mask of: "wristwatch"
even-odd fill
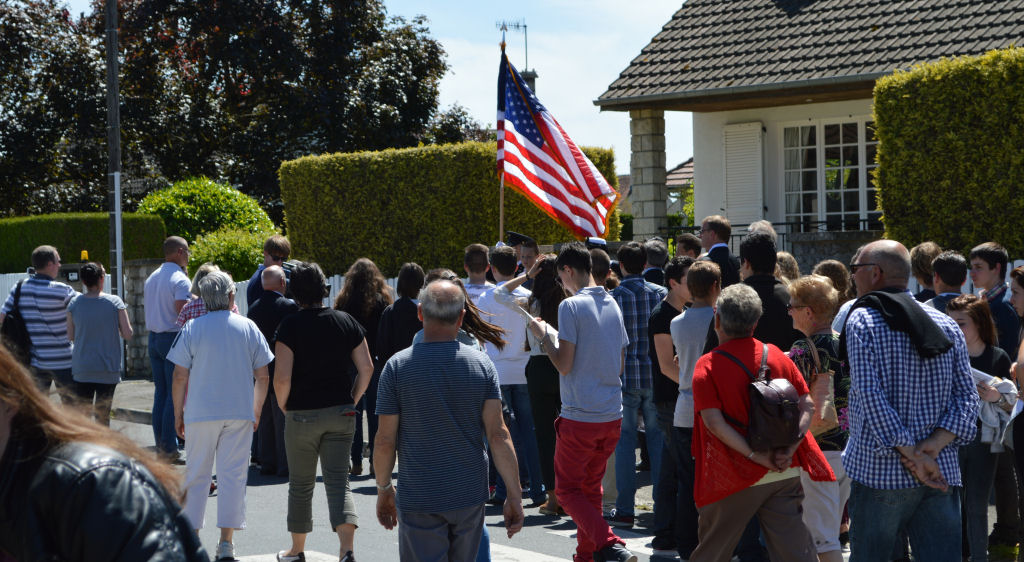
[[[386,485],[382,486],[380,484],[376,484],[377,488],[379,492],[384,492],[390,490],[394,488],[393,484],[394,483],[389,481]]]

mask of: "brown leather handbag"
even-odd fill
[[[832,430],[839,426],[838,415],[834,403],[834,370],[822,371],[820,357],[816,346],[812,340],[806,339],[813,362],[813,371],[810,377],[809,390],[815,409],[811,422],[810,429],[812,435],[817,436]]]

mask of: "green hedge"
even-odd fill
[[[205,177],[198,177],[179,181],[167,188],[148,194],[139,205],[139,212],[155,214],[162,217],[169,233],[185,238],[190,244],[200,236],[226,228],[241,228],[253,233],[274,231],[273,222],[255,199],[226,184],[218,183]]]
[[[1007,247],[1011,256],[1024,255],[1024,238],[1020,234],[1020,219],[1024,214],[1024,199],[1021,194],[1024,174],[1024,48],[1010,48],[978,56],[949,59],[925,64],[879,79],[874,90],[874,114],[880,142],[876,178],[887,238],[903,240],[908,247],[925,240],[933,240],[944,247],[966,251],[978,243],[994,239]]]
[[[0,219],[0,272],[9,273],[23,272],[31,263],[31,251],[41,245],[55,245],[64,263],[79,262],[81,250],[88,250],[90,260],[100,262],[110,270],[109,224],[109,213],[67,213]],[[162,243],[166,236],[164,224],[158,216],[144,214],[124,213],[122,217],[124,260],[162,257]]]
[[[212,262],[231,275],[235,281],[248,280],[263,261],[263,245],[266,239],[276,232],[272,230],[253,233],[243,229],[229,227],[218,231],[200,236],[191,247],[189,271],[193,272],[203,263]]]
[[[328,271],[341,274],[359,256],[374,260],[387,276],[395,275],[403,262],[414,261],[426,268],[449,267],[461,273],[464,246],[476,242],[495,244],[499,235],[499,192],[495,161],[496,143],[471,142],[409,149],[310,156],[283,163],[279,172],[288,235],[295,257],[316,260]],[[528,234],[544,245],[573,239],[571,234],[509,187],[505,191],[505,229]],[[613,186],[617,186],[612,149],[587,148],[583,149]],[[609,225],[609,240],[618,240],[619,229],[617,209]]]

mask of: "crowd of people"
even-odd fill
[[[501,505],[509,538],[524,526],[524,496],[544,517],[570,517],[577,527],[574,561],[636,561],[616,531],[636,526],[637,470],[649,469],[654,494],[653,559],[838,561],[848,548],[852,560],[986,560],[1020,542],[1024,427],[1016,432],[1018,358],[1024,303],[1024,267],[1009,272],[1007,250],[993,241],[980,244],[966,256],[926,242],[911,249],[884,239],[860,247],[849,264],[825,259],[804,275],[792,254],[778,251],[775,230],[765,221],[751,225],[732,254],[732,225],[722,216],[709,216],[696,233],[677,236],[674,257],[663,239],[622,243],[612,259],[601,240],[564,244],[557,255],[541,255],[535,240],[515,233],[494,248],[473,243],[464,250],[464,274],[403,264],[394,295],[376,264],[364,257],[354,262],[334,303],[319,265],[291,260],[288,239],[272,235],[246,292],[248,318],[237,314],[234,280],[212,263],[187,277],[188,243],[174,235],[163,242],[164,262],[145,282],[145,318],[155,389],[152,425],[159,459],[105,428],[119,374],[120,339],[133,335],[124,302],[103,291],[103,267],[93,262],[82,266],[83,294],[56,280],[61,260],[55,248],[42,246],[31,255],[36,274],[11,291],[1,314],[18,310],[32,337],[28,370],[0,349],[0,501],[32,505],[21,527],[0,533],[0,549],[21,560],[50,556],[73,559],[95,545],[73,538],[66,547],[32,540],[21,531],[46,527],[47,494],[24,494],[32,486],[95,474],[83,512],[105,494],[147,513],[125,519],[124,524],[159,526],[123,540],[124,559],[136,559],[157,540],[174,545],[166,559],[205,557],[197,538],[210,489],[218,487],[216,559],[234,559],[234,531],[246,527],[245,493],[251,459],[267,474],[289,478],[286,524],[292,543],[276,559],[300,562],[313,524],[312,498],[319,461],[341,562],[354,562],[359,524],[348,477],[362,473],[364,455],[378,488],[376,518],[387,529],[397,528],[401,560],[490,560],[484,505]],[[52,382],[69,408],[58,408],[44,396]],[[987,503],[995,491],[998,519],[990,536]],[[112,489],[127,477],[143,483],[140,490]],[[961,294],[968,275],[980,294]],[[167,462],[186,465],[180,483]],[[913,277],[923,289],[915,295],[907,287]]]

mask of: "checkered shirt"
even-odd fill
[[[646,281],[639,275],[627,275],[611,293],[621,310],[629,341],[625,355],[625,363],[623,375],[623,388],[627,390],[648,389],[653,388],[652,363],[649,354],[648,325],[652,310],[667,296],[667,291],[662,287]]]
[[[182,308],[176,320],[176,326],[180,329],[190,320],[206,315],[207,311],[205,304],[202,298],[195,298],[186,303]],[[233,304],[230,311],[238,315],[239,309]]]
[[[938,464],[949,485],[961,486],[961,476],[958,458],[958,447],[970,443],[975,436],[978,407],[978,395],[974,385],[965,340],[957,324],[945,314],[924,305],[926,312],[955,345],[937,358],[921,359],[907,334],[889,329],[878,310],[857,307],[848,317],[845,332],[851,379],[849,398],[850,438],[842,456],[844,467],[851,478],[866,486],[877,489],[904,489],[922,485],[901,464],[897,446],[913,446],[930,435],[935,428],[941,427],[955,434],[957,438],[938,455]]]

